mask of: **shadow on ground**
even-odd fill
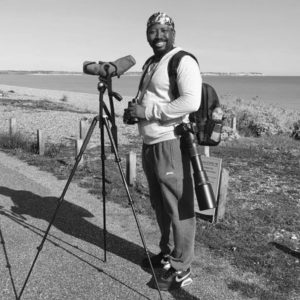
[[[52,226],[67,234],[104,249],[103,229],[87,221],[86,218],[91,218],[95,216],[92,213],[81,207],[65,200],[64,199],[56,213]],[[43,220],[50,223],[54,215],[58,205],[59,199],[55,197],[42,197],[29,191],[11,189],[6,187],[0,186],[0,194],[11,198],[14,205],[10,208],[9,215],[3,211],[0,213],[7,216],[12,215],[11,219],[24,226],[24,221],[26,221],[26,215],[34,218]],[[139,266],[141,261],[145,256],[145,249],[139,245],[107,232],[107,244],[106,246],[108,251]],[[180,289],[171,293],[175,299],[199,299],[184,290]],[[44,231],[38,228],[31,226],[31,230],[36,232],[40,231],[39,235],[44,236]],[[151,274],[151,270],[144,270]]]
[[[270,244],[277,248],[278,249],[298,259],[300,259],[300,252],[293,250],[286,246],[278,243],[276,242],[271,242]]]

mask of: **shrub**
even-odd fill
[[[239,98],[234,101],[230,101],[223,107],[226,119],[231,119],[234,115],[237,120],[237,130],[246,136],[256,136],[284,134],[290,134],[292,133],[295,122],[300,122],[300,112],[288,110],[270,105],[260,103],[257,100],[245,101]]]
[[[17,132],[17,133],[11,136],[8,134],[0,134],[0,148],[5,149],[11,150],[15,150],[20,149],[28,153],[38,154],[38,147],[37,142],[30,137],[19,132]],[[51,158],[55,157],[60,153],[62,146],[62,144],[47,144],[46,147],[44,155],[49,157]]]
[[[46,148],[45,153],[44,155],[52,158],[57,156],[59,154],[61,146],[59,143],[59,145],[49,144]]]
[[[37,147],[36,142],[35,142],[29,137],[18,132],[10,136],[9,134],[1,134],[0,137],[0,147],[6,149],[21,149],[31,153],[37,153]]]
[[[65,95],[63,95],[61,99],[60,97],[60,101],[63,102],[67,102],[68,101],[68,97]]]

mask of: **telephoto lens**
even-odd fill
[[[200,155],[198,152],[197,147],[195,140],[194,134],[189,131],[185,131],[182,136],[184,140],[184,144],[187,148],[190,158],[194,173],[194,183],[196,196],[198,204],[200,211],[215,208],[216,206],[216,200],[212,188],[211,184],[208,179],[208,177],[203,167]]]

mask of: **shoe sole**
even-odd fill
[[[192,278],[189,278],[185,279],[182,283],[180,287],[183,287],[189,285],[193,282]]]

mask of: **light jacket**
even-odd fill
[[[139,132],[143,139],[144,143],[149,144],[153,144],[172,139],[179,138],[175,135],[174,128],[183,122],[188,122],[188,114],[194,111],[197,111],[201,103],[202,80],[199,67],[196,61],[191,57],[187,55],[182,58],[178,67],[177,74],[177,84],[180,97],[174,99],[170,89],[170,83],[168,73],[168,62],[173,55],[181,49],[177,47],[166,53],[158,63],[154,63],[150,65],[144,78],[141,88],[138,103],[145,107],[146,120],[141,120],[138,124]]]

